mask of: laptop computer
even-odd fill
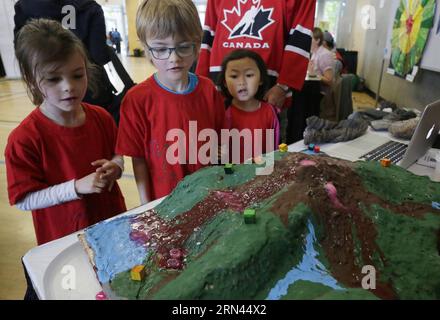
[[[431,148],[440,132],[440,100],[428,105],[425,109],[418,124],[402,160],[397,164],[405,169],[409,167],[420,158],[425,155],[427,151]]]
[[[354,161],[359,160],[379,160],[383,158],[390,158],[396,164],[406,169],[426,154],[433,144],[440,132],[440,100],[426,106],[410,142],[405,141],[393,138],[387,133],[377,133],[369,130],[366,134],[356,139],[349,142],[339,143],[326,148],[325,152],[332,156]]]

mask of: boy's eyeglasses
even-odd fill
[[[195,50],[195,44],[193,43],[185,43],[172,48],[164,47],[151,47],[147,45],[148,49],[151,53],[154,58],[160,60],[164,60],[168,59],[173,51],[175,51],[178,56],[182,58],[188,57],[194,54]]]

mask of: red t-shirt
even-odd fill
[[[273,106],[266,102],[261,102],[261,106],[258,110],[251,112],[247,112],[236,107],[237,106],[232,105],[226,110],[225,127],[232,129],[236,129],[239,131],[249,128],[252,133],[252,144],[244,142],[244,138],[240,138],[240,144],[239,148],[240,152],[240,161],[241,163],[248,158],[245,153],[245,144],[249,147],[252,152],[252,157],[255,157],[265,153],[273,151],[276,147],[279,139],[279,122]],[[266,129],[274,129],[274,139],[272,148],[268,147],[266,141]],[[233,157],[236,148],[231,141],[229,148],[230,158],[232,162],[236,162]],[[256,135],[255,134],[256,129],[262,129],[261,134],[261,138]],[[261,150],[261,152],[257,152],[257,150]],[[257,144],[260,147],[256,147]]]
[[[117,134],[117,128],[111,116],[102,108],[82,103],[87,118],[83,125],[71,128],[58,125],[41,113],[39,107],[30,113],[9,136],[5,152],[8,186],[9,201],[11,205],[16,204],[30,192],[33,192],[74,179],[79,179],[95,171],[96,167],[92,166],[91,162],[104,158],[109,160],[113,158]],[[124,199],[116,182],[111,192],[104,191],[100,194],[94,194],[84,195],[81,199],[42,209],[32,211],[38,245],[67,235],[120,213],[126,211]]]
[[[117,142],[116,153],[132,157],[142,158],[146,160],[150,178],[149,185],[152,200],[169,194],[183,177],[196,171],[204,165],[198,161],[197,152],[207,141],[197,142],[197,137],[202,129],[214,129],[219,137],[224,120],[224,106],[223,99],[210,80],[204,77],[198,77],[198,83],[193,91],[187,94],[176,94],[161,87],[153,76],[129,90],[122,103],[118,137]],[[167,150],[171,150],[176,141],[182,142],[181,149],[185,161],[173,164],[167,159]],[[197,129],[193,125],[192,133],[196,135],[190,142],[190,121],[197,121]],[[180,134],[180,139],[173,135],[167,142],[167,133],[172,129]],[[177,151],[171,154],[177,155]]]

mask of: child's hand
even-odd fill
[[[274,106],[281,109],[283,107],[286,96],[286,93],[279,86],[275,85],[266,93],[263,99]]]
[[[99,178],[96,172],[94,172],[80,179],[76,180],[75,181],[75,189],[76,193],[80,195],[82,194],[101,193],[102,191],[106,186],[108,182],[105,180],[99,179]]]
[[[100,166],[100,167],[96,169],[96,173],[99,178],[103,180],[108,182],[108,191],[112,191],[111,190],[115,181],[121,176],[122,172],[121,168],[114,162],[106,159],[101,159],[93,162],[92,163],[93,166]]]

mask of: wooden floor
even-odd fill
[[[372,97],[365,93],[357,92],[352,92],[353,108],[354,111],[362,111],[368,109],[374,108],[375,106],[375,101]]]
[[[4,159],[4,152],[2,152],[0,157],[0,299],[22,299],[24,295],[26,286],[21,263],[21,258],[30,248],[37,246],[30,212],[23,212],[9,205],[6,186],[6,173]],[[4,151],[9,134],[34,107],[29,100],[22,82],[18,80],[0,80],[0,149]],[[131,162],[126,158],[126,170],[119,183],[123,192],[128,209],[139,205],[139,199],[134,180]],[[122,57],[122,61],[134,81],[138,83],[155,71],[145,58]],[[374,100],[365,94],[354,93],[353,97],[355,110],[374,106]]]

